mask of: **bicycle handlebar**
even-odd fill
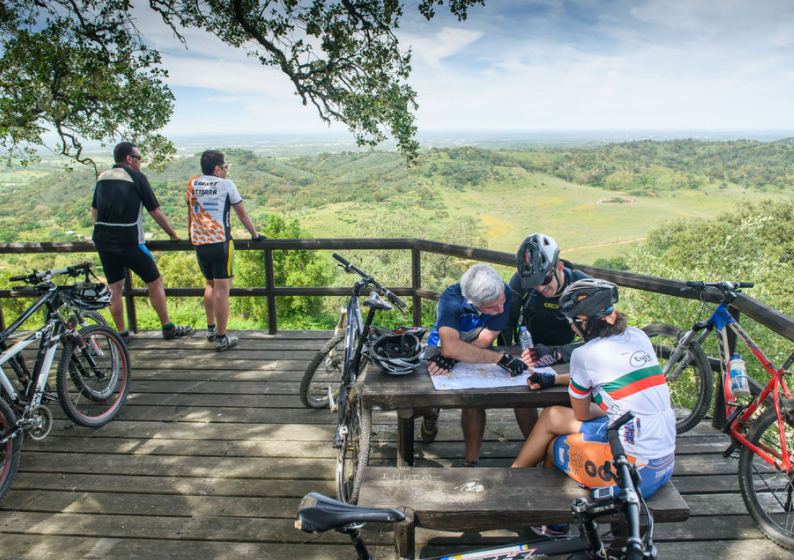
[[[36,284],[44,282],[48,282],[51,277],[57,275],[66,274],[75,277],[82,273],[88,273],[93,263],[87,261],[64,268],[54,269],[39,272],[35,270],[30,274],[11,277],[8,281],[23,281],[30,284]]]
[[[332,257],[341,263],[341,266],[347,274],[355,273],[362,277],[363,279],[372,284],[377,288],[381,296],[385,296],[389,302],[397,306],[400,311],[404,311],[407,305],[405,301],[404,301],[389,290],[372,277],[368,275],[337,253],[333,253]]]

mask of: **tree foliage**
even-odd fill
[[[331,268],[315,251],[301,250],[273,251],[275,282],[276,286],[305,287],[326,286],[331,276]],[[285,296],[276,298],[276,311],[281,328],[304,328],[316,325],[320,319],[322,301],[318,298],[295,296]],[[264,287],[266,282],[263,252],[257,251],[240,251],[236,253],[235,285],[251,287]],[[260,324],[267,324],[267,309],[266,298],[258,297],[233,298],[230,311],[245,319],[251,319]],[[286,220],[280,215],[270,214],[263,232],[268,238],[303,238],[307,236],[297,220]]]
[[[155,66],[161,61],[158,53],[147,49],[134,27],[129,11],[130,3],[126,0],[4,0],[0,6],[0,39],[3,45],[0,65],[0,145],[5,148],[7,162],[20,158],[25,162],[35,155],[37,147],[45,146],[47,132],[54,131],[58,138],[55,150],[82,163],[94,163],[82,154],[84,139],[108,141],[123,137],[132,139],[158,163],[175,151],[170,142],[155,132],[167,123],[172,113],[174,97],[162,81],[167,72]]]
[[[122,136],[138,143],[157,164],[175,151],[172,145],[156,132],[170,120],[174,97],[162,80],[167,73],[158,67],[159,52],[148,49],[134,22],[130,0],[3,0],[0,6],[0,38],[2,42],[0,112],[0,145],[8,150],[10,158],[31,158],[50,128],[58,132],[58,152],[84,162],[93,163],[82,155],[81,139],[110,141]],[[340,121],[348,126],[360,145],[374,145],[393,135],[407,160],[417,157],[414,117],[417,96],[407,82],[411,70],[410,51],[402,51],[395,33],[403,13],[403,0],[149,0],[149,5],[184,43],[183,29],[196,28],[211,33],[230,46],[244,49],[264,65],[278,68],[289,79],[304,105],[312,104],[323,121]],[[449,0],[449,10],[462,21],[469,7],[485,0]],[[421,0],[417,9],[429,20],[444,0]]]
[[[647,240],[629,259],[630,269],[645,274],[684,281],[715,281],[726,280],[755,282],[755,288],[745,290],[746,294],[790,316],[794,307],[794,288],[791,281],[794,258],[794,204],[767,201],[754,205],[748,205],[713,219],[683,219],[652,231]],[[694,300],[682,300],[634,290],[621,289],[621,306],[639,326],[657,322],[671,323],[683,328],[691,326],[697,316],[703,321],[710,316],[711,309]],[[792,344],[750,319],[741,319],[742,325],[770,359],[779,367],[792,350]],[[717,356],[715,337],[710,337],[706,350],[710,356]],[[762,373],[755,360],[747,360],[751,372],[761,379]]]

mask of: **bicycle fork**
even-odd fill
[[[713,325],[709,322],[705,321],[696,323],[693,328],[686,332],[682,338],[675,346],[668,360],[663,369],[663,373],[668,382],[675,382],[685,369],[689,366],[691,359],[691,355],[687,351],[700,330],[704,329],[708,329]],[[698,338],[698,342],[702,343],[702,341],[708,333],[708,330],[702,337]],[[676,367],[670,371],[673,365]]]

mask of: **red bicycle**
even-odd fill
[[[697,291],[705,305],[704,295],[710,289],[716,289],[721,295],[721,300],[708,320],[697,322],[686,332],[671,326],[654,330],[676,333],[671,344],[670,338],[650,336],[662,364],[666,358],[663,370],[672,388],[680,384],[679,376],[689,368],[693,356],[705,356],[700,345],[715,328],[717,332],[726,420],[723,431],[731,437],[731,444],[723,454],[727,457],[740,448],[739,473],[740,488],[746,507],[761,531],[780,546],[794,551],[794,504],[791,499],[794,488],[794,454],[794,402],[784,377],[792,375],[788,370],[794,361],[793,353],[780,368],[776,368],[728,311],[727,306],[735,300],[741,288],[753,288],[753,283],[722,281],[713,283],[701,282],[687,282],[687,289]],[[743,343],[771,376],[766,386],[752,397],[736,397],[731,389],[728,329],[734,332],[738,341]],[[705,401],[707,408],[710,400],[711,382],[699,383],[701,395],[690,395],[698,402]],[[769,405],[762,410],[762,404]]]

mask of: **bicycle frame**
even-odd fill
[[[21,404],[20,396],[2,368],[2,365],[8,362],[37,340],[40,340],[36,362],[33,369],[31,382],[28,386],[25,398],[25,411],[30,410],[40,405],[45,393],[45,389],[61,336],[67,331],[65,324],[53,305],[53,301],[57,296],[54,288],[44,294],[0,335],[0,344],[4,345],[9,336],[14,332],[29,318],[45,304],[49,309],[46,324],[9,348],[0,351],[0,385],[9,398],[12,404]]]
[[[350,390],[356,382],[358,369],[361,362],[362,351],[365,340],[374,319],[375,309],[369,309],[366,320],[362,321],[359,300],[362,291],[371,283],[366,278],[359,281],[354,285],[353,294],[350,299],[347,310],[347,323],[345,335],[345,349],[340,393],[337,403],[338,412],[337,429],[334,436],[333,446],[337,449],[341,444],[341,432],[347,399]],[[358,336],[358,343],[354,346],[355,337]]]
[[[792,396],[783,378],[783,372],[775,367],[729,312],[724,304],[720,303],[707,322],[696,325],[691,332],[695,332],[700,327],[707,330],[700,338],[701,342],[711,330],[716,329],[721,368],[722,389],[726,407],[726,428],[730,436],[742,445],[747,447],[772,466],[789,472],[792,468],[790,453],[786,448],[785,428],[780,405],[780,389],[786,398],[791,400]],[[748,405],[739,404],[730,390],[730,359],[728,335],[728,329],[735,333],[737,338],[746,346],[771,376],[769,383]],[[782,451],[781,456],[765,446],[761,448],[750,443],[744,435],[747,423],[760,406],[771,394],[776,414]]]

